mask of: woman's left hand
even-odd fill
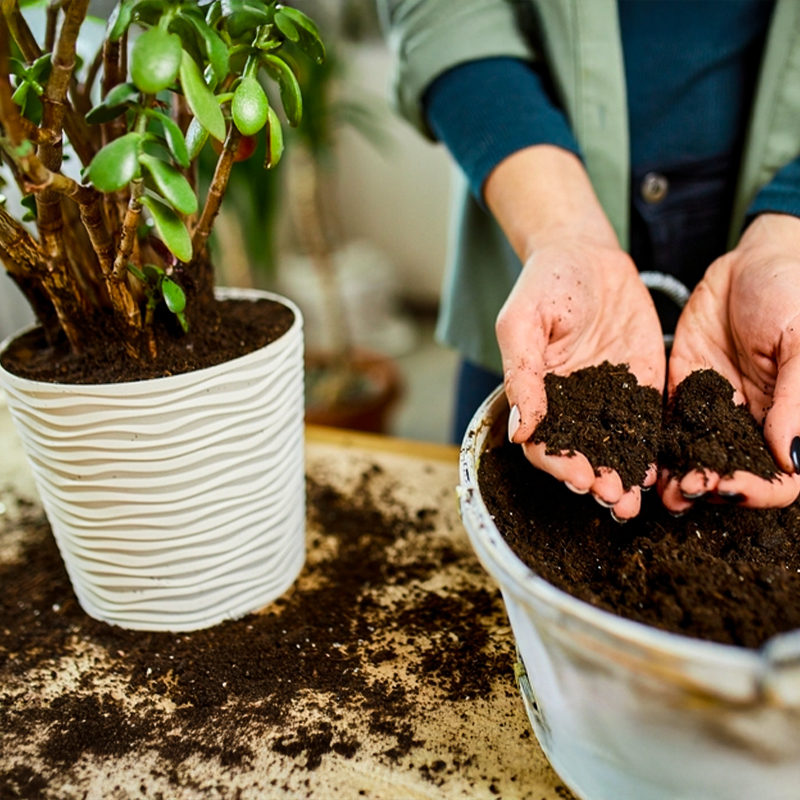
[[[740,470],[729,476],[695,470],[680,478],[666,473],[661,476],[659,485],[664,505],[675,514],[685,511],[702,495],[729,501],[733,498],[746,508],[781,507],[791,504],[800,492],[800,301],[800,218],[779,214],[762,214],[750,224],[736,249],[716,260],[693,292],[678,323],[669,364],[668,389],[671,396],[682,380],[695,370],[712,368],[728,379],[735,389],[734,402],[745,403],[757,421],[764,423],[764,436],[782,473],[770,481]]]

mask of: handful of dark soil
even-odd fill
[[[651,387],[641,386],[625,364],[613,365],[606,361],[600,365],[584,368],[565,377],[549,373],[544,377],[549,410],[530,438],[533,443],[545,443],[547,455],[555,455],[566,451],[571,455],[578,451],[585,455],[598,475],[600,467],[607,467],[618,472],[626,491],[644,481],[649,465],[656,462],[662,426],[662,398],[659,392]]]
[[[696,370],[681,383],[664,410],[661,395],[654,388],[641,386],[625,364],[613,365],[607,362],[580,370],[566,377],[549,374],[544,378],[549,410],[530,438],[533,443],[545,443],[547,454],[582,452],[598,474],[602,466],[618,471],[625,490],[642,483],[649,465],[656,462],[680,477],[695,469],[708,469],[726,477],[737,470],[746,470],[766,479],[773,479],[780,471],[764,439],[762,429],[745,406],[733,403],[734,389],[728,380],[714,370]]]
[[[666,409],[659,462],[677,476],[681,476],[693,470],[709,469],[727,477],[737,470],[745,470],[766,479],[773,479],[780,471],[764,439],[762,429],[745,405],[736,405],[733,400],[734,388],[723,376],[711,369],[694,371],[677,388]]]

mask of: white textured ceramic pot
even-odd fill
[[[295,315],[293,326],[279,340],[240,358],[195,372],[140,382],[96,385],[68,385],[24,380],[0,368],[0,382],[33,471],[36,485],[80,604],[90,616],[131,629],[183,631],[199,629],[258,609],[282,594],[295,580],[305,560],[304,408],[302,315],[293,302],[269,293],[225,289],[218,296],[237,299],[271,298],[289,306]]]
[[[463,521],[478,557],[501,588],[520,656],[519,682],[525,705],[539,742],[557,772],[575,794],[586,800],[796,800],[800,795],[800,631],[775,637],[758,651],[712,643],[672,634],[607,613],[560,591],[540,578],[515,556],[495,526],[480,496],[477,474],[481,454],[506,436],[508,405],[501,387],[478,410],[463,441],[460,463],[460,506]]]

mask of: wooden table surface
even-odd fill
[[[367,489],[375,503],[402,509],[411,520],[424,515],[432,521],[429,530],[401,536],[392,552],[412,564],[433,552],[449,554],[438,569],[379,589],[370,613],[387,616],[370,641],[341,642],[342,648],[358,658],[365,686],[382,686],[391,680],[410,702],[405,724],[412,734],[398,755],[396,730],[384,731],[360,704],[309,688],[295,700],[282,723],[237,731],[237,720],[247,709],[243,701],[220,705],[214,721],[224,746],[193,753],[181,764],[165,763],[155,742],[130,739],[128,752],[110,755],[88,745],[85,754],[66,761],[46,757],[57,726],[30,711],[85,695],[109,697],[135,717],[136,708],[156,707],[165,719],[177,711],[146,682],[135,685],[124,681],[126,652],[108,652],[77,608],[71,639],[57,652],[41,654],[27,672],[9,668],[14,658],[1,634],[24,619],[0,620],[0,799],[23,797],[66,800],[154,798],[242,798],[297,797],[390,800],[402,798],[524,798],[542,800],[571,797],[545,759],[532,733],[513,677],[514,645],[498,592],[473,555],[458,515],[455,492],[458,477],[456,448],[318,428],[307,429],[306,472],[316,484],[334,487],[342,493],[365,490],[363,475],[372,475]],[[459,599],[482,591],[492,598],[489,608],[475,613],[474,628],[500,668],[486,678],[488,688],[479,696],[455,696],[447,690],[447,676],[422,663],[422,654],[435,657],[435,645],[458,636],[446,614],[437,621],[440,631],[415,637],[402,637],[399,618],[419,610],[420,598]],[[18,440],[0,396],[0,567],[13,565],[26,532],[17,504],[20,497],[35,500],[35,489]],[[325,533],[310,513],[308,564],[290,594],[310,591],[332,551],[324,545]],[[312,763],[312,752],[286,746],[287,738],[300,729],[333,730],[354,743],[349,750],[329,748]],[[225,746],[245,748],[246,759],[225,759]],[[391,642],[392,661],[369,657]],[[20,736],[18,723],[28,713],[31,726]],[[181,735],[177,716],[172,736]],[[81,724],[71,717],[63,726]]]

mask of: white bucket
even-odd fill
[[[544,752],[564,782],[583,800],[796,800],[800,795],[800,630],[775,637],[757,651],[698,640],[662,631],[600,610],[550,585],[528,568],[511,550],[491,519],[478,489],[477,471],[481,454],[506,436],[508,404],[501,386],[478,409],[463,440],[460,461],[460,511],[470,540],[483,565],[500,585],[520,656],[518,679],[528,715]]]
[[[255,611],[281,595],[295,580],[305,560],[304,408],[302,315],[294,304],[281,296],[249,290],[221,289],[217,295],[224,299],[273,299],[289,307],[296,317],[291,329],[278,340],[241,358],[194,372],[139,382],[93,385],[68,385],[22,379],[0,368],[0,383],[31,466],[37,488],[80,604],[91,617],[132,629],[183,631],[199,629]],[[11,337],[0,344],[0,353],[11,343]]]

